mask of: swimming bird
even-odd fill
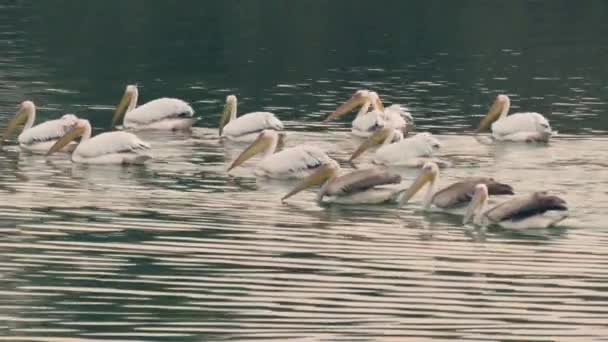
[[[411,137],[403,138],[401,131],[391,128],[382,128],[376,132],[360,145],[354,153],[350,156],[349,161],[353,161],[367,150],[375,146],[380,146],[375,152],[372,160],[374,164],[389,165],[400,165],[414,167],[419,167],[424,164],[433,153],[438,150],[441,146],[440,142],[434,138],[432,134],[427,132],[419,133]]]
[[[328,122],[339,118],[357,108],[361,107],[356,117],[352,123],[352,127],[351,131],[355,136],[364,137],[368,137],[382,127],[393,128],[406,131],[408,124],[412,123],[413,119],[410,113],[405,109],[399,105],[395,105],[385,108],[380,98],[376,92],[365,90],[357,90],[349,100],[340,106],[323,121]],[[372,111],[369,110],[371,106]]]
[[[276,150],[282,135],[278,132],[274,130],[264,130],[259,135],[256,140],[241,153],[233,162],[228,169],[229,172],[257,154],[263,153],[262,159],[257,164],[254,172],[255,176],[280,179],[299,178],[308,176],[318,168],[323,165],[333,161],[324,151],[317,147],[309,145],[301,145],[285,149],[277,153]]]
[[[481,133],[491,128],[493,138],[499,141],[532,142],[547,142],[554,133],[547,119],[542,115],[535,112],[528,112],[508,114],[510,107],[510,100],[508,96],[500,94],[497,98],[484,118],[481,122],[476,132]]]
[[[555,225],[568,217],[568,208],[566,202],[560,197],[549,195],[545,192],[535,192],[531,194],[511,199],[492,207],[488,207],[489,193],[488,188],[486,184],[476,184],[474,195],[467,209],[463,219],[463,224],[467,224],[472,219],[475,225],[485,226],[492,225],[497,225],[507,229],[522,230],[536,228],[547,228]]]
[[[346,174],[340,175],[340,167],[335,161],[321,166],[315,172],[295,186],[291,191],[282,198],[283,202],[289,198],[302,191],[311,187],[321,185],[321,189],[317,195],[317,203],[358,204],[376,204],[396,201],[399,195],[405,189],[386,186],[401,183],[401,177],[386,170],[378,167],[367,169],[356,170]]]
[[[260,132],[264,130],[269,129],[280,131],[284,128],[283,124],[273,113],[267,112],[255,112],[244,114],[237,118],[237,98],[234,94],[226,97],[226,104],[220,120],[219,135],[233,141],[241,141],[250,142],[256,139]]]
[[[136,135],[128,132],[120,131],[107,132],[91,137],[92,128],[88,120],[79,119],[65,135],[56,141],[46,155],[50,155],[58,151],[71,142],[80,137],[80,141],[74,150],[71,156],[71,160],[76,163],[95,164],[141,164],[152,157],[147,153],[150,148],[148,144],[139,139]]]
[[[116,126],[121,119],[123,119],[123,127],[127,129],[176,130],[189,130],[197,120],[194,116],[194,111],[188,103],[182,100],[174,98],[161,98],[150,101],[140,106],[137,106],[138,96],[138,89],[136,85],[128,85],[122,98],[115,111],[112,122],[112,127]]]
[[[456,214],[462,214],[471,200],[477,184],[487,184],[490,194],[497,195],[514,195],[513,189],[510,185],[498,182],[491,178],[481,177],[468,178],[450,185],[437,192],[436,187],[439,176],[439,169],[436,163],[430,162],[426,162],[422,168],[420,173],[414,182],[404,193],[400,200],[400,207],[406,203],[428,183],[428,187],[422,203],[424,210],[441,211]]]
[[[53,144],[71,128],[78,118],[72,114],[67,114],[58,119],[50,120],[34,126],[36,115],[36,105],[31,101],[23,101],[20,105],[15,117],[9,123],[2,137],[0,144],[9,139],[16,130],[22,125],[24,125],[22,130],[17,139],[21,149],[35,153],[46,153]],[[65,147],[62,151],[70,152],[76,145],[72,144]]]

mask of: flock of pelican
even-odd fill
[[[515,195],[513,188],[488,177],[466,178],[438,190],[440,167],[450,165],[433,158],[434,152],[442,147],[440,141],[429,132],[412,134],[413,118],[406,108],[399,105],[385,107],[379,95],[374,91],[360,90],[326,118],[325,122],[339,119],[358,109],[357,115],[352,122],[352,135],[365,139],[349,158],[350,163],[369,150],[373,150],[373,167],[347,172],[321,148],[307,144],[282,148],[285,135],[283,123],[271,112],[253,112],[237,116],[237,97],[232,95],[227,96],[219,127],[219,138],[229,141],[250,143],[228,168],[228,173],[258,155],[254,176],[279,179],[297,179],[297,185],[282,198],[282,202],[307,189],[319,187],[317,198],[318,203],[373,204],[393,202],[402,207],[426,186],[422,202],[422,210],[437,210],[463,216],[463,224],[471,223],[478,226],[498,225],[510,229],[544,228],[553,226],[568,217],[568,209],[564,199],[541,192],[524,195]],[[2,145],[21,127],[17,140],[21,150],[48,155],[59,152],[70,153],[72,162],[90,164],[141,164],[151,158],[150,145],[137,137],[135,133],[140,130],[190,130],[197,120],[191,106],[183,100],[172,98],[160,98],[138,106],[138,88],[129,84],[115,111],[111,125],[119,130],[93,135],[89,121],[70,114],[36,125],[36,106],[30,101],[22,102],[17,113],[7,126],[2,137]],[[554,133],[545,117],[538,113],[531,112],[508,114],[511,100],[505,95],[499,95],[477,128],[476,134],[490,131],[494,141],[547,142]],[[421,169],[413,183],[402,186],[402,177],[388,170],[390,164]]]

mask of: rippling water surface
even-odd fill
[[[154,160],[142,167],[73,165],[66,156],[42,157],[21,152],[14,144],[3,148],[0,163],[0,341],[201,341],[205,340],[384,341],[593,341],[608,337],[608,227],[608,169],[607,71],[604,15],[608,8],[603,2],[515,1],[502,4],[481,1],[377,3],[332,0],[311,2],[251,1],[153,3],[141,1],[92,3],[14,1],[0,6],[0,119],[6,123],[21,100],[32,99],[38,104],[40,121],[71,112],[90,118],[97,132],[108,129],[111,113],[127,83],[138,83],[144,101],[164,95],[188,99],[202,119],[192,133],[140,133],[153,146]],[[323,126],[321,119],[359,88],[375,88],[388,103],[400,103],[410,107],[419,131],[435,132],[444,145],[439,155],[454,165],[441,171],[442,185],[471,175],[489,175],[512,184],[521,194],[545,188],[567,200],[572,215],[556,229],[519,233],[492,228],[485,231],[463,228],[458,217],[420,212],[419,199],[399,210],[392,206],[317,206],[313,192],[305,192],[283,205],[279,199],[293,184],[253,179],[251,163],[227,175],[227,164],[245,147],[218,141],[216,128],[225,94],[237,93],[242,112],[264,109],[276,112],[287,124],[287,146],[314,142],[339,159],[345,160],[359,142],[349,135],[349,120]],[[470,132],[497,93],[509,93],[516,109],[543,111],[560,134],[548,145],[479,144]],[[410,183],[417,170],[395,169]]]

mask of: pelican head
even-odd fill
[[[47,156],[59,151],[63,149],[67,145],[73,141],[79,138],[83,140],[89,138],[91,134],[91,127],[89,121],[84,119],[78,119],[74,124],[71,129],[55,142],[55,144],[51,147],[47,153]]]
[[[116,126],[124,116],[126,113],[134,109],[137,103],[138,95],[138,89],[136,85],[128,85],[125,90],[125,92],[114,113],[112,121],[112,127]]]
[[[19,108],[13,119],[9,123],[4,133],[0,142],[0,146],[6,140],[8,140],[17,129],[23,126],[28,122],[31,124],[33,124],[36,108],[32,101],[23,101],[19,106]]]
[[[478,217],[483,211],[488,201],[489,196],[488,191],[488,187],[484,184],[476,184],[473,197],[470,203],[465,212],[463,220],[463,225],[465,225],[472,220],[477,221]]]
[[[509,110],[510,106],[510,100],[508,96],[501,94],[496,97],[496,99],[486,115],[482,120],[476,132],[482,132],[490,128],[492,123],[496,121],[501,117],[506,116]]]
[[[403,134],[398,130],[391,128],[386,127],[378,130],[360,145],[357,149],[351,156],[348,161],[351,162],[366,151],[372,147],[394,142],[401,140],[403,138]]]
[[[279,144],[282,136],[277,131],[271,130],[263,130],[258,136],[255,141],[244,150],[233,162],[228,169],[228,172],[234,168],[239,166],[251,158],[258,154],[262,153],[269,154],[273,153]]]
[[[229,121],[233,119],[236,114],[237,108],[237,97],[234,95],[228,95],[226,98],[226,103],[223,111],[221,115],[221,119],[219,127],[219,136],[221,136],[224,128]]]
[[[300,192],[306,189],[316,186],[323,185],[328,181],[336,177],[340,170],[340,166],[334,161],[333,161],[319,167],[316,171],[298,183],[291,191],[281,198],[282,202]],[[322,194],[322,193],[318,195],[322,198]]]
[[[423,166],[418,176],[415,180],[413,184],[407,189],[401,198],[399,202],[400,207],[406,203],[428,183],[432,183],[436,181],[439,173],[439,169],[436,163],[432,162],[426,162]]]
[[[384,108],[380,99],[377,93],[367,90],[357,90],[350,99],[343,104],[339,106],[336,110],[325,119],[324,122],[332,121],[338,119],[352,111],[360,107],[364,107],[366,111],[370,105],[373,105],[375,109],[382,111]]]

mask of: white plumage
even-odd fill
[[[171,129],[182,129],[190,127],[194,122],[193,116],[194,112],[189,104],[182,100],[174,98],[159,98],[146,103],[137,107],[125,115],[124,124],[126,128]]]
[[[300,178],[305,177],[321,165],[328,163],[333,160],[319,147],[303,145],[289,148],[267,156],[258,163],[255,170],[255,175],[265,177],[282,179],[291,178]]]
[[[356,108],[361,107],[352,123],[352,134],[361,137],[368,137],[375,133],[378,129],[385,128],[391,128],[406,131],[409,122],[413,122],[413,118],[406,108],[399,105],[392,105],[388,107],[384,107],[380,98],[376,92],[365,90],[357,90],[349,100],[340,106],[331,114],[326,118],[325,122],[339,118]]]
[[[137,87],[133,85],[128,85],[125,91],[125,94],[115,113],[113,123],[115,125],[124,111],[123,127],[129,129],[179,130],[189,129],[197,121],[194,117],[194,111],[188,103],[182,100],[174,98],[161,98],[150,101],[140,106],[136,107],[138,99],[138,91]]]
[[[150,145],[144,142],[132,133],[119,131],[102,133],[91,138],[91,128],[90,124],[87,120],[79,119],[70,131],[57,141],[56,146],[50,149],[49,153],[53,153],[56,148],[75,139],[80,136],[81,140],[74,150],[71,157],[72,161],[77,163],[96,164],[141,164],[152,157],[146,151],[150,149]]]
[[[422,157],[431,157],[435,150],[440,148],[441,144],[430,132],[419,133],[412,137],[406,138],[393,143],[380,146],[375,152],[372,161],[376,164],[388,165],[421,166],[426,160]]]
[[[237,98],[233,94],[226,97],[226,106],[222,115],[222,121],[220,124],[220,135],[232,141],[251,142],[264,130],[273,130],[280,131],[284,129],[283,123],[271,112],[251,112],[237,117]]]
[[[59,119],[47,121],[23,131],[18,137],[18,141],[21,148],[33,152],[42,153],[46,153],[51,146],[73,126],[78,119],[75,115],[70,114],[66,114]]]
[[[239,155],[232,163],[228,170],[229,171],[242,164],[249,159],[258,154],[263,153],[263,157],[257,164],[254,172],[256,176],[281,179],[296,178],[300,178],[305,177],[322,165],[330,162],[334,162],[324,151],[319,148],[314,146],[304,145],[288,148],[276,153],[275,152],[279,144],[280,136],[278,132],[273,130],[264,130],[259,134],[258,138]]]
[[[506,95],[498,95],[493,105],[480,126],[480,130],[484,129],[488,122],[495,120],[491,125],[491,129],[493,138],[500,141],[530,142],[535,141],[548,141],[551,136],[556,133],[552,131],[548,120],[541,114],[534,112],[515,113],[508,115],[510,107],[510,98]]]
[[[58,119],[50,120],[34,126],[36,115],[36,107],[32,101],[25,101],[21,103],[19,110],[8,126],[5,133],[4,138],[10,137],[11,133],[17,129],[21,123],[25,122],[22,130],[17,139],[21,149],[36,153],[46,153],[52,145],[70,129],[78,119],[74,114],[67,114]],[[73,146],[67,146],[65,150],[69,151]]]
[[[380,128],[391,128],[403,131],[406,131],[409,122],[413,122],[413,118],[409,112],[400,105],[392,105],[382,110],[375,109],[369,112],[359,115],[353,120],[351,132],[356,136],[361,137],[369,137]]]

